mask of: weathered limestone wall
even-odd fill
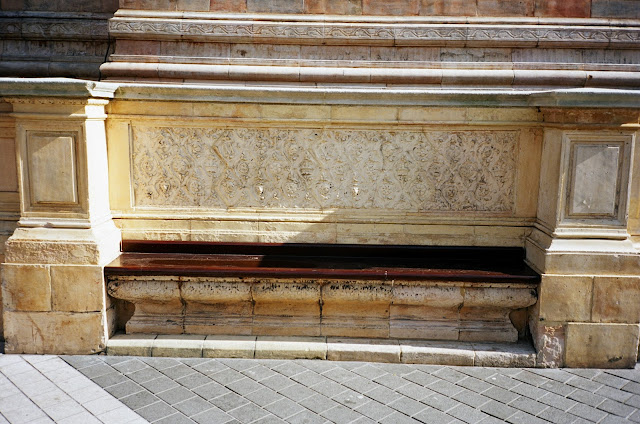
[[[535,127],[541,117],[535,108],[503,110],[487,108],[428,108],[381,105],[369,106],[124,101],[110,104],[108,127],[112,209],[125,239],[268,242],[295,242],[521,246],[535,217],[542,132]]]
[[[363,15],[424,16],[475,16],[508,17],[519,16],[551,17],[636,18],[640,17],[640,2],[636,0],[527,0],[513,1],[477,0],[303,0],[190,0],[120,0],[120,9],[161,10],[248,13],[273,13]]]
[[[543,275],[537,304],[530,325],[542,364],[579,367],[588,366],[604,367],[631,366],[636,363],[640,316],[637,305],[640,298],[640,280],[637,248],[634,244],[638,234],[638,207],[637,175],[639,162],[638,151],[634,147],[637,136],[638,111],[611,111],[542,109],[547,124],[543,147],[538,220],[526,244],[528,259]]]
[[[0,264],[4,262],[5,242],[14,231],[17,226],[20,211],[20,207],[18,193],[18,184],[16,168],[15,141],[15,123],[13,119],[7,116],[12,109],[11,104],[4,102],[0,102]],[[3,330],[0,328],[0,338],[3,337]],[[2,321],[0,317],[0,327],[2,327]],[[0,266],[0,275],[2,271],[2,266]],[[2,310],[0,307],[0,315]]]
[[[120,234],[111,221],[107,195],[106,143],[104,125],[104,107],[108,102],[109,90],[94,92],[83,83],[75,84],[69,80],[57,80],[45,85],[34,80],[20,83],[22,88],[15,91],[18,97],[4,97],[12,106],[14,138],[18,166],[16,172],[19,185],[21,209],[19,227],[6,242],[2,270],[2,283],[5,350],[9,353],[42,353],[56,351],[70,353],[92,353],[104,348],[106,340],[113,328],[114,312],[104,286],[103,266],[118,255]],[[47,92],[47,96],[33,96],[37,92]]]
[[[102,273],[105,263],[117,255],[120,235],[126,239],[215,241],[362,243],[492,246],[525,246],[528,261],[543,277],[529,323],[542,366],[625,367],[636,363],[640,333],[640,200],[640,159],[635,145],[640,124],[638,93],[640,80],[640,0],[513,1],[251,0],[137,0],[74,2],[0,0],[0,75],[29,76],[63,75],[107,80],[115,84],[56,79],[0,81],[0,187],[0,240],[12,234],[2,251],[4,326],[8,352],[93,352],[101,349],[114,327],[114,315]]]

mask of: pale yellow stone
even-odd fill
[[[248,104],[214,103],[204,102],[206,103],[193,103],[193,112],[194,116],[220,117],[223,118],[258,118],[262,116],[262,106],[260,105],[247,103]]]
[[[264,359],[327,359],[327,347],[326,338],[322,337],[285,337],[259,336],[256,341],[255,348],[255,358]]]
[[[190,227],[192,232],[196,232],[200,231],[207,232],[237,232],[241,233],[246,232],[257,232],[259,229],[259,222],[255,221],[225,220],[214,219],[210,220],[190,220]]]
[[[102,351],[106,346],[106,334],[103,314],[99,313],[36,312],[13,312],[4,310],[5,353],[20,354],[26,353],[39,354],[92,354]]]
[[[540,287],[538,291],[539,295],[539,303],[540,307],[539,318],[544,321],[575,322],[588,322],[591,318],[591,305],[593,277],[585,276],[571,276],[549,275],[547,274],[542,276]]]
[[[549,129],[545,130],[542,150],[540,176],[541,176],[538,200],[537,215],[538,219],[551,228],[554,228],[558,218],[558,214],[559,210],[558,201],[560,193],[560,176],[561,174],[560,163],[562,147],[562,132],[558,130]]]
[[[106,126],[108,147],[107,151],[108,155],[109,177],[109,197],[112,210],[125,211],[130,209],[133,205],[132,193],[130,189],[131,185],[130,158],[130,129],[128,121],[114,120],[108,120]]]
[[[596,322],[617,323],[640,323],[640,278],[636,277],[603,277],[595,276],[593,284],[593,300],[592,321]]]
[[[225,279],[221,278],[204,280],[196,278],[185,277],[183,280],[179,290],[181,298],[189,302],[206,303],[215,304],[220,303],[249,301],[252,299],[251,290],[251,284],[238,279]],[[177,288],[177,282],[175,287]]]
[[[565,363],[567,367],[578,368],[586,367],[597,368],[633,368],[637,362],[640,325],[634,324],[571,323],[567,323],[566,328],[566,346]]]
[[[118,334],[109,338],[107,344],[107,355],[114,356],[145,356],[150,357],[152,354],[152,349],[153,343],[157,335],[153,334]]]
[[[451,308],[457,310],[462,305],[464,297],[464,290],[461,284],[452,283],[435,286],[429,286],[420,282],[396,282],[392,288],[393,304],[397,306],[400,305],[413,305],[426,306],[434,308]]]
[[[376,362],[399,363],[401,358],[401,349],[397,340],[364,339],[342,338],[329,337],[327,340],[327,359],[331,360],[346,361],[361,361]]]
[[[303,120],[328,120],[331,116],[331,106],[318,106],[314,105],[310,106],[306,105],[261,105],[261,117],[265,119],[280,119]]]
[[[399,121],[420,122],[427,123],[453,121],[458,122],[467,120],[467,109],[459,108],[445,108],[423,107],[405,107],[399,109]]]
[[[543,141],[541,131],[536,129],[532,130],[523,128],[520,132],[520,138],[518,148],[518,170],[515,195],[516,195],[516,215],[526,217],[535,217],[537,208],[540,179],[541,160]]]
[[[48,265],[20,265],[4,264],[2,267],[2,287],[4,311],[51,311],[51,279]]]
[[[175,116],[191,116],[193,111],[193,104],[188,102],[174,102],[152,101],[132,101],[120,100],[110,105],[110,113],[116,115],[125,115],[152,116],[156,115]]]
[[[493,123],[508,122],[515,122],[524,124],[534,122],[542,121],[542,114],[535,108],[524,108],[512,107],[510,108],[468,108],[466,111],[466,117],[471,122],[489,122]]]
[[[57,204],[62,206],[75,205],[79,203],[79,192],[77,177],[77,165],[76,152],[79,148],[75,145],[80,142],[78,133],[50,133],[29,135],[26,140],[26,161],[23,161],[23,166],[27,167],[27,171],[29,176],[28,185],[30,202],[29,206],[33,206],[51,203]]]
[[[400,342],[401,356],[401,362],[412,364],[427,364],[438,365],[461,366],[474,366],[474,352],[471,344],[465,343],[447,343],[430,341],[412,340],[404,340]]]
[[[207,335],[203,345],[203,358],[254,358],[255,352],[256,340],[256,336],[217,336]]]
[[[449,340],[459,340],[460,323],[458,308],[440,308],[428,306],[408,305],[391,305],[390,312],[390,320],[389,337],[401,339]]]
[[[91,229],[49,228],[18,228],[6,244],[5,260],[9,263],[16,263],[94,265],[104,265],[110,262],[120,254],[120,233],[110,220]]]
[[[203,356],[203,345],[206,335],[158,335],[153,342],[152,351],[152,357],[168,357],[191,358],[198,358]]]
[[[18,190],[18,184],[16,166],[16,161],[15,142],[13,138],[6,138],[2,137],[0,140],[0,192],[14,192]],[[0,128],[3,132],[5,128]]]
[[[59,266],[53,265],[51,268],[51,283],[52,307],[54,311],[71,312],[98,312],[103,310],[107,306],[105,302],[105,288],[103,272],[103,268],[96,266]]]
[[[331,119],[339,121],[347,120],[360,121],[372,121],[376,122],[393,121],[397,121],[398,117],[398,109],[394,107],[362,106],[331,106]]]

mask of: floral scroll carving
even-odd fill
[[[447,131],[394,130],[243,128],[190,128],[138,126],[134,128],[132,162],[135,205],[142,207],[183,207],[213,209],[247,208],[324,210],[331,209],[369,209],[417,212],[439,211],[512,212],[514,208],[514,192],[518,131]]]

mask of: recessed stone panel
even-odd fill
[[[32,206],[54,204],[74,205],[78,203],[78,196],[76,172],[76,141],[74,136],[70,134],[60,134],[28,133],[26,147],[29,184],[31,202]]]
[[[573,146],[572,153],[573,168],[572,187],[570,195],[569,216],[582,215],[601,215],[614,216],[616,212],[618,196],[618,181],[622,149],[620,145],[598,144],[584,144],[580,143]]]

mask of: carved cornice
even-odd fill
[[[581,24],[558,22],[551,24],[530,23],[519,25],[509,22],[496,24],[474,23],[451,23],[359,22],[271,21],[210,19],[154,17],[117,16],[109,20],[109,33],[117,38],[170,39],[215,42],[243,42],[291,44],[352,44],[409,46],[413,45],[428,46],[497,46],[501,47],[518,46],[562,47],[581,48],[595,47],[600,48],[608,46],[618,48],[638,47],[640,43],[640,26],[621,27],[602,25],[589,25],[587,20]]]

